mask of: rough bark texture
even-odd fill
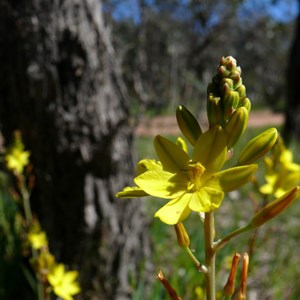
[[[0,0],[0,59],[1,63],[0,80],[0,117],[1,129],[7,141],[14,129],[21,129],[26,145],[32,152],[31,160],[35,167],[36,185],[32,201],[42,223],[50,238],[52,250],[56,255],[57,259],[79,268],[85,299],[130,299],[130,290],[128,279],[130,273],[136,274],[139,265],[149,248],[142,209],[139,202],[128,200],[116,200],[114,194],[129,182],[133,174],[132,133],[128,119],[128,103],[113,48],[110,42],[109,32],[104,23],[98,0],[41,0],[19,1]]]
[[[295,37],[292,45],[289,59],[289,63],[287,73],[287,97],[285,123],[283,133],[284,138],[288,141],[292,138],[295,138],[300,141],[300,96],[299,89],[300,59],[300,12],[299,10],[296,26]],[[300,0],[299,1],[298,1],[300,6]]]

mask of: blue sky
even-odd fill
[[[275,1],[271,0],[246,0],[243,6],[246,11],[251,15],[254,16],[255,14],[260,15],[258,14],[266,13],[277,21],[280,22],[288,22],[292,20],[297,16],[298,8],[298,0],[279,0]],[[132,19],[135,23],[139,23],[140,19],[140,13],[138,4],[136,0],[124,0],[120,1],[113,13],[113,18],[117,20],[128,19]],[[183,7],[188,4],[189,0],[181,0]],[[147,2],[149,6],[154,3],[154,0],[148,0]]]

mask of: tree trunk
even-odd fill
[[[289,59],[289,63],[287,73],[287,99],[285,117],[285,122],[283,131],[283,135],[286,141],[290,141],[291,138],[295,138],[300,142],[300,94],[299,87],[300,83],[299,79],[300,69],[300,9],[298,15],[294,40],[292,45]],[[299,1],[298,1],[300,6],[300,0]]]
[[[58,260],[79,268],[83,290],[83,299],[130,299],[129,273],[136,276],[141,261],[148,255],[149,247],[143,211],[138,200],[116,200],[114,194],[131,181],[134,169],[132,147],[133,138],[129,120],[128,104],[125,91],[113,47],[110,42],[109,32],[104,23],[99,0],[38,0],[22,1],[0,0],[0,59],[1,63],[0,80],[0,117],[1,129],[7,141],[11,136],[14,129],[20,129],[27,148],[32,152],[31,159],[36,177],[36,187],[32,196],[33,205],[43,226],[48,233],[51,248]]]

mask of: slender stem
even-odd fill
[[[23,201],[23,204],[25,215],[26,220],[28,225],[31,225],[33,218],[31,208],[30,199],[30,195],[27,188],[25,184],[25,181],[23,176],[22,176],[18,179],[20,179],[20,189]],[[37,282],[37,288],[38,300],[43,300],[45,299],[44,295],[44,288],[39,278],[38,279],[38,274],[36,274]],[[34,249],[32,249],[32,254],[33,258],[37,259],[38,255],[37,251]]]
[[[208,272],[208,270],[205,265],[201,264],[197,258],[195,256],[189,247],[186,247],[184,248],[189,256],[192,260],[196,266],[197,270],[201,272],[206,273]]]
[[[230,233],[222,239],[216,242],[214,246],[214,250],[216,251],[218,250],[226,244],[229,240],[238,235],[245,232],[250,230],[252,229],[251,225],[247,225],[247,226],[240,228]]]
[[[214,217],[213,213],[206,213],[205,216],[204,226],[205,244],[205,263],[208,269],[208,273],[205,273],[206,289],[206,300],[216,300],[215,283],[215,250],[213,246],[214,235],[215,231],[214,221]]]

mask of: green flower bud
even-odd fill
[[[221,65],[221,67],[220,65],[217,71],[218,75],[220,75],[222,78],[227,77],[229,76],[230,72],[225,66]]]
[[[229,78],[233,80],[234,84],[240,83],[241,77],[240,73],[239,71],[235,69],[236,70],[231,71],[229,77]]]
[[[176,111],[176,116],[178,125],[180,129],[183,134],[192,145],[196,144],[197,140],[202,133],[200,126],[196,119],[192,114],[192,113],[187,110],[183,105],[179,105]]]
[[[248,112],[244,107],[241,107],[234,111],[234,112],[229,119],[224,129],[225,132],[227,137],[227,146],[228,148],[232,148],[234,146],[245,130],[248,122],[248,117],[249,113]]]
[[[223,94],[229,91],[233,90],[234,82],[232,79],[227,78],[223,78],[221,82],[221,91]]]
[[[239,94],[240,98],[240,101],[244,100],[246,97],[246,87],[244,85],[240,85],[236,90]]]
[[[241,106],[247,109],[249,113],[251,109],[251,102],[249,98],[247,98],[243,100],[241,104]]]
[[[239,93],[235,91],[230,91],[226,93],[225,92],[224,99],[224,112],[226,117],[230,117],[235,109],[236,109],[239,103],[240,98],[239,97]]]
[[[247,143],[241,151],[241,152],[238,159],[238,165],[243,165],[250,164],[254,162],[266,154],[274,145],[277,139],[278,135],[276,128],[271,128],[262,133],[255,137]]]
[[[207,104],[207,114],[210,127],[211,127],[218,124],[219,125],[223,123],[223,110],[221,104],[220,98],[218,97],[213,97],[212,93],[211,95],[210,93],[209,98]]]

